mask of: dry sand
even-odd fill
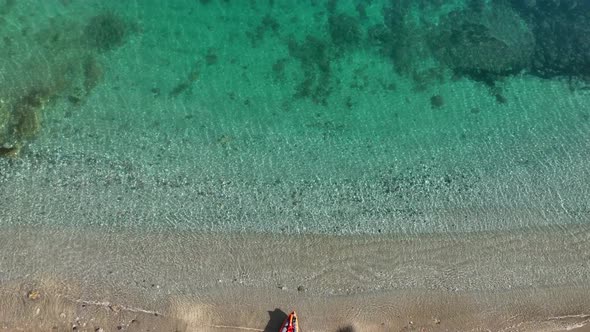
[[[401,237],[390,236],[368,237],[239,235],[168,233],[137,234],[130,230],[112,230],[38,227],[32,229],[3,227],[0,242],[1,258],[0,326],[8,331],[70,331],[74,326],[81,331],[118,331],[274,331],[285,313],[293,309],[298,310],[303,331],[467,331],[560,331],[582,326],[590,321],[590,290],[587,283],[590,232],[583,225],[566,229],[546,229],[527,234],[518,232],[489,234]]]

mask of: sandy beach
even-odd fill
[[[10,331],[25,330],[69,329],[114,331],[119,329],[139,331],[274,331],[286,313],[296,309],[301,317],[301,328],[307,331],[560,331],[583,326],[590,320],[587,258],[590,236],[586,228],[579,226],[575,232],[547,229],[523,236],[516,233],[417,236],[413,238],[375,237],[235,235],[166,233],[137,235],[130,231],[81,230],[46,227],[2,230],[2,273],[11,281],[3,283],[1,288],[0,323]]]

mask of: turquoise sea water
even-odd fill
[[[0,121],[3,144],[1,206],[4,224],[34,223],[119,224],[146,227],[233,231],[349,233],[448,232],[523,228],[586,222],[590,219],[588,153],[590,95],[585,77],[589,54],[585,46],[573,40],[568,54],[552,54],[548,47],[562,40],[542,30],[543,14],[581,27],[561,32],[572,36],[590,27],[587,7],[502,1],[437,2],[433,1],[169,1],[62,1],[3,1],[0,27],[3,41]]]

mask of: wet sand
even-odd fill
[[[29,331],[65,330],[96,331],[101,328],[105,331],[125,330],[138,331],[276,331],[285,312],[278,310],[267,304],[292,306],[296,304],[302,321],[300,327],[306,331],[478,331],[564,331],[590,323],[590,314],[566,314],[554,316],[555,312],[574,312],[588,306],[587,293],[583,294],[578,290],[564,289],[549,289],[541,291],[525,291],[503,294],[449,294],[399,291],[382,294],[318,299],[307,296],[285,296],[276,291],[264,292],[257,290],[227,289],[220,293],[207,293],[191,298],[178,296],[170,298],[170,302],[159,311],[150,310],[149,300],[145,299],[144,307],[135,307],[107,301],[75,300],[78,291],[46,285],[38,286],[41,296],[36,300],[28,299],[22,285],[12,285],[11,290],[3,286],[2,307],[2,329],[10,331],[22,330]],[[564,297],[578,304],[559,308],[546,304],[551,303],[559,305]],[[587,326],[573,331],[587,331]],[[126,298],[119,301],[130,301]]]
[[[45,331],[57,326],[57,330],[71,330],[75,325],[78,330],[183,331],[274,331],[283,315],[293,309],[299,311],[303,331],[488,331],[559,331],[582,326],[590,320],[590,290],[587,283],[590,233],[584,225],[565,229],[545,229],[527,233],[512,232],[401,237],[391,236],[375,237],[313,236],[285,237],[265,235],[235,235],[179,233],[136,233],[128,229],[110,230],[39,227],[27,229],[4,227],[1,234],[2,266],[0,301],[0,322],[5,330]]]

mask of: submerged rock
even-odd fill
[[[529,68],[534,51],[535,43],[535,38],[528,24],[511,7],[504,5],[494,5],[479,11],[467,9],[452,12],[442,20],[438,31],[433,39],[432,47],[437,58],[458,73],[467,75],[473,78],[485,81],[492,80],[499,76],[510,75]]]
[[[527,21],[535,36],[536,44],[532,65],[532,74],[543,77],[568,76],[590,76],[590,25],[590,2],[572,0],[566,1],[544,0],[538,0],[533,3],[521,0],[512,0],[512,5]]]
[[[338,46],[352,46],[356,45],[360,42],[361,38],[361,28],[359,22],[353,17],[349,15],[343,14],[337,15],[330,15],[328,22],[328,29],[333,43]]]
[[[84,36],[90,46],[102,51],[108,51],[124,44],[126,35],[127,35],[129,29],[126,22],[114,13],[110,12],[105,12],[91,18],[84,30]]]

